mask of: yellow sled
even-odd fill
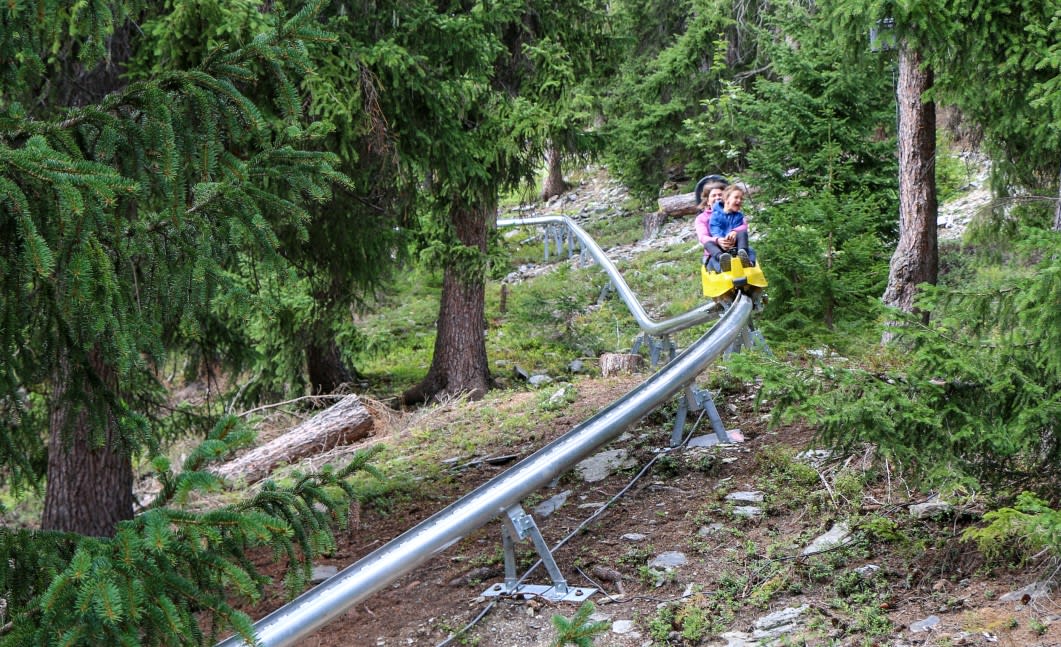
[[[714,299],[718,299],[736,289],[749,294],[753,296],[767,286],[767,280],[758,263],[746,268],[742,264],[738,256],[732,256],[730,272],[717,272],[708,269],[705,265],[701,265],[701,276],[704,296]]]

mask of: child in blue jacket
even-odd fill
[[[741,208],[745,192],[737,185],[729,185],[723,190],[722,199],[712,205],[710,217],[706,228],[701,226],[703,221],[707,221],[706,212],[696,219],[698,238],[708,255],[706,262],[710,270],[727,272],[731,270],[732,255],[736,254],[745,268],[755,264],[755,252],[748,246],[748,226]]]

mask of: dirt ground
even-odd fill
[[[523,503],[526,510],[562,491],[572,491],[567,503],[537,524],[551,547],[581,525],[599,506],[629,488],[600,518],[573,535],[554,555],[570,586],[601,588],[591,599],[597,607],[596,619],[609,621],[611,628],[594,639],[597,647],[766,644],[731,642],[719,635],[727,631],[751,632],[754,620],[781,609],[808,604],[808,626],[774,644],[811,645],[978,645],[1061,646],[1061,609],[1053,597],[1005,601],[1000,598],[1050,574],[1038,563],[1019,570],[988,566],[973,543],[959,541],[963,527],[976,522],[976,511],[968,510],[936,520],[910,522],[908,505],[926,500],[926,494],[910,491],[896,474],[876,478],[861,500],[859,513],[893,520],[909,531],[936,539],[919,543],[870,540],[856,532],[853,549],[800,559],[800,550],[837,520],[830,507],[787,501],[785,491],[767,488],[764,517],[754,520],[735,518],[723,499],[728,492],[760,489],[771,482],[770,466],[759,458],[784,446],[798,452],[810,447],[811,433],[798,427],[767,430],[763,411],[752,410],[753,394],[746,391],[718,403],[728,428],[741,428],[746,442],[720,448],[684,448],[667,453],[638,481],[633,477],[668,445],[674,412],[654,414],[609,447],[624,447],[638,464],[601,481],[585,484],[572,472]],[[404,645],[476,645],[506,647],[546,646],[556,639],[552,616],[572,617],[577,606],[538,599],[483,598],[480,594],[503,577],[500,522],[494,521],[438,555],[297,644],[306,647],[376,647]],[[416,500],[382,515],[368,509],[326,563],[344,568],[511,466],[482,464],[462,471],[455,483],[438,489],[429,500]],[[493,448],[484,455],[518,454],[520,460],[625,394],[645,375],[621,380],[585,380],[577,384],[579,400],[535,442]],[[841,470],[869,470],[871,452],[835,458],[817,467],[823,480],[816,501],[834,501],[846,495],[828,481]],[[717,624],[710,631],[691,631],[689,619],[660,630],[661,606],[702,608]],[[872,597],[860,597],[836,583],[866,564],[880,567]],[[644,565],[663,551],[682,551],[689,561],[672,575],[656,578]],[[283,602],[278,592],[247,612],[257,620]],[[521,574],[538,558],[528,542],[517,545]],[[910,625],[936,616],[940,621],[928,631],[911,632]],[[538,569],[526,582],[549,584],[545,569]],[[465,634],[450,636],[483,614]],[[711,433],[705,419],[695,435]],[[630,533],[645,535],[639,542],[623,538]]]

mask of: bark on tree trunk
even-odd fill
[[[445,269],[433,360],[427,375],[420,383],[403,393],[402,400],[405,404],[419,404],[439,395],[455,395],[468,394],[473,398],[481,398],[491,386],[485,344],[485,287],[482,267],[461,267],[451,262]],[[486,253],[488,224],[497,210],[492,201],[489,205],[455,205],[451,213],[451,220],[458,239],[464,246],[476,249],[481,253]]]
[[[341,385],[352,382],[356,376],[356,372],[349,369],[342,360],[338,346],[333,339],[325,343],[309,342],[305,348],[305,353],[311,389],[314,394],[325,394],[335,392]]]
[[[547,200],[552,197],[561,195],[567,191],[571,186],[563,179],[562,168],[562,159],[561,152],[551,144],[546,153],[547,173],[540,196],[542,200]]]
[[[103,415],[103,429],[95,429],[100,421],[67,397],[74,378],[68,355],[60,357],[54,380],[49,423],[50,427],[46,494],[41,524],[42,529],[72,532],[90,536],[107,537],[113,536],[117,522],[133,518],[133,478],[131,462],[120,441],[117,421],[110,412]],[[95,351],[90,358],[93,369],[101,384],[82,383],[77,386],[90,396],[101,388],[115,390],[118,379]]]
[[[884,304],[909,312],[914,312],[914,297],[918,283],[936,283],[938,268],[937,223],[937,203],[935,179],[935,103],[922,101],[922,97],[933,86],[933,73],[924,63],[921,55],[904,44],[900,49],[897,94],[899,113],[898,135],[900,219],[899,240],[891,261],[888,285],[883,297]],[[889,341],[892,335],[885,332],[884,342]]]
[[[268,476],[275,467],[282,463],[290,463],[309,455],[322,453],[341,445],[346,445],[366,437],[371,433],[374,423],[372,416],[357,396],[351,395],[317,415],[298,425],[286,433],[238,458],[211,469],[212,473],[229,480],[239,480],[246,484],[254,483]]]
[[[41,522],[42,529],[74,532],[90,536],[113,537],[117,522],[132,519],[134,498],[132,492],[133,479],[131,459],[121,442],[117,421],[110,412],[94,417],[67,397],[72,390],[81,389],[91,401],[104,389],[117,392],[117,378],[111,366],[106,365],[98,351],[90,353],[89,361],[99,383],[84,383],[84,374],[72,371],[70,353],[61,349],[52,377],[52,393],[49,405],[49,438],[46,494]],[[105,96],[123,86],[124,65],[131,55],[131,40],[136,26],[129,22],[117,28],[106,44],[109,57],[91,69],[84,68],[76,57],[72,57],[64,74],[52,80],[56,85],[56,95],[62,105],[82,106],[97,103]]]
[[[1061,231],[1061,172],[1059,172],[1059,180],[1058,199],[1055,205],[1055,211],[1053,225],[1053,231]]]

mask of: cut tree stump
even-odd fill
[[[248,484],[256,482],[268,476],[277,465],[284,463],[292,463],[304,457],[325,452],[341,445],[345,445],[369,436],[374,426],[374,418],[356,395],[350,395],[317,415],[299,424],[284,434],[236,459],[212,468],[211,472],[229,481],[238,481]]]
[[[603,353],[600,357],[600,365],[603,377],[624,373],[633,373],[639,370],[643,365],[643,357],[638,354]]]

